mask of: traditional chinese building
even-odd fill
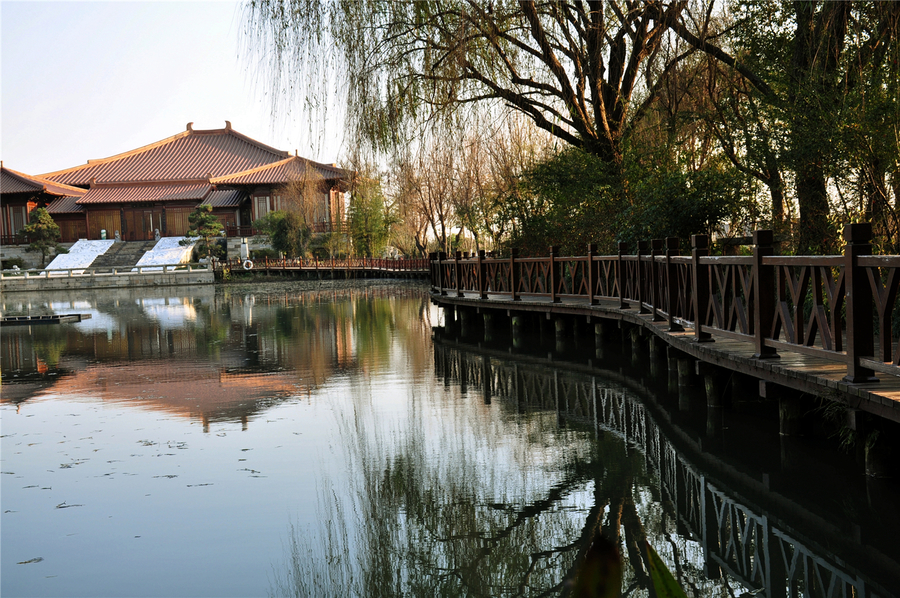
[[[83,209],[75,203],[85,194],[84,189],[58,183],[12,170],[0,164],[0,244],[11,245],[23,241],[15,235],[29,222],[29,212],[38,207],[46,207],[62,230],[62,242],[73,241],[85,236]]]
[[[344,195],[352,173],[335,166],[317,163],[270,147],[233,130],[227,120],[224,129],[194,130],[190,122],[184,131],[166,139],[104,159],[89,160],[86,164],[33,177],[68,191],[70,200],[59,203],[51,213],[58,222],[81,220],[80,238],[100,239],[103,232],[111,239],[117,231],[123,240],[150,240],[158,230],[160,236],[182,236],[188,231],[188,215],[200,204],[210,205],[229,235],[248,235],[253,221],[271,211],[286,208],[285,191],[299,182],[314,180],[315,201],[319,207],[313,218],[317,229],[332,230],[344,217]],[[11,224],[10,231],[18,230]]]

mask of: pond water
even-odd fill
[[[506,335],[451,328],[420,285],[392,281],[363,283],[306,283],[2,296],[2,314],[84,313],[93,317],[78,324],[2,328],[0,336],[2,382],[0,490],[0,595],[7,596],[529,596],[578,594],[586,561],[592,573],[607,572],[628,596],[648,596],[648,574],[656,552],[689,596],[897,596],[900,579],[896,485],[863,478],[850,456],[812,440],[780,439],[768,405],[738,397],[729,409],[709,409],[693,390],[670,385],[664,366],[641,358],[622,342],[595,346],[592,338],[560,343],[536,334],[514,345]]]

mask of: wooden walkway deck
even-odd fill
[[[518,312],[542,312],[549,318],[559,315],[581,316],[590,324],[604,320],[621,321],[642,327],[646,331],[664,340],[671,347],[698,360],[729,370],[741,373],[791,389],[841,402],[851,409],[857,409],[900,423],[900,377],[881,372],[877,383],[852,384],[844,381],[847,371],[847,363],[779,348],[777,359],[754,359],[755,349],[754,343],[731,338],[710,330],[712,342],[696,342],[694,331],[689,328],[682,332],[669,332],[667,321],[654,322],[652,313],[641,314],[636,303],[628,309],[620,309],[618,301],[602,300],[596,305],[591,306],[586,298],[569,298],[553,303],[550,299],[529,297],[513,302],[508,295],[488,295],[486,299],[481,299],[478,293],[467,292],[461,297],[432,293],[432,301],[439,306],[450,306],[474,309],[481,313],[501,313],[511,316]]]

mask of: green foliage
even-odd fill
[[[280,259],[279,251],[274,249],[266,248],[250,250],[250,257],[251,261],[263,261],[267,259],[271,261],[274,260]]]
[[[380,182],[376,179],[363,179],[354,189],[351,195],[349,210],[349,229],[355,255],[369,257],[381,255],[388,238],[393,220],[388,211]]]
[[[19,257],[9,258],[3,259],[0,263],[0,269],[6,270],[15,267],[22,269],[26,266],[23,259]]]
[[[504,216],[516,222],[509,244],[530,255],[545,255],[552,244],[559,245],[561,254],[584,255],[588,243],[596,243],[600,253],[615,254],[617,241],[626,241],[632,249],[638,241],[676,236],[686,241],[694,234],[711,234],[726,222],[740,221],[751,207],[746,200],[747,178],[734,169],[716,163],[695,172],[682,165],[673,167],[630,159],[624,169],[624,179],[598,158],[580,150],[568,148],[527,172],[523,178],[524,190],[519,201],[505,205]]]
[[[344,233],[323,233],[314,236],[310,245],[310,251],[312,255],[321,259],[327,259],[333,257],[344,257],[348,254],[347,237]]]
[[[224,250],[217,242],[224,228],[212,212],[212,205],[198,205],[188,217],[190,227],[180,245],[189,245],[194,243],[194,239],[198,238],[202,239],[197,248],[200,257],[224,257]]]
[[[733,169],[710,167],[697,171],[691,171],[684,168],[670,170],[662,168],[643,173],[632,185],[632,192],[635,198],[618,216],[615,228],[618,232],[620,241],[624,241],[635,248],[637,241],[678,237],[686,244],[693,234],[713,234],[723,222],[739,220],[743,201],[741,192],[746,179]]]
[[[256,221],[253,226],[267,236],[270,244],[277,251],[282,253],[289,258],[307,257],[312,235],[311,229],[301,214],[291,211],[275,211]]]
[[[649,542],[645,544],[647,550],[648,572],[654,589],[654,593],[657,598],[687,598],[683,589],[674,578],[672,574]]]
[[[41,268],[45,265],[47,256],[54,250],[58,253],[65,253],[66,251],[58,242],[61,237],[60,228],[53,220],[46,208],[39,207],[31,211],[29,223],[21,231],[29,244],[27,251],[37,251],[41,253]]]
[[[504,206],[502,217],[513,222],[509,243],[525,255],[546,255],[551,245],[559,245],[562,253],[571,255],[585,253],[587,243],[596,242],[603,251],[613,251],[615,231],[610,226],[621,204],[619,187],[615,175],[604,161],[593,155],[575,148],[567,148],[523,174],[522,193],[517,194]]]

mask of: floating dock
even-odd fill
[[[92,318],[91,314],[59,314],[55,315],[27,316],[3,316],[0,320],[0,325],[6,326],[11,325],[31,325],[54,324],[77,322]]]

